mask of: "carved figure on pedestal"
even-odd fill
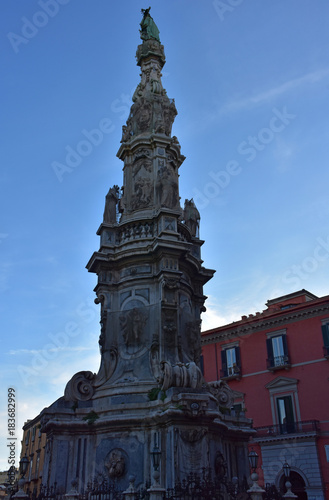
[[[199,236],[199,230],[200,216],[199,211],[198,211],[192,198],[191,200],[185,200],[185,202],[183,216],[185,223],[190,230],[192,235],[192,236],[197,237]]]
[[[160,382],[161,378],[160,360],[159,357],[159,338],[156,334],[153,338],[152,344],[150,350],[150,364],[152,373],[157,382]]]
[[[129,125],[123,125],[122,128],[122,137],[121,142],[128,142],[131,138],[132,137],[131,126]]]
[[[222,453],[219,451],[216,452],[214,467],[216,476],[220,479],[222,479],[226,476],[227,470],[227,464]]]
[[[153,106],[153,128],[155,133],[161,133],[161,134],[165,133],[165,127],[163,115],[163,109],[160,102],[156,101]]]
[[[178,200],[178,193],[177,182],[172,171],[166,165],[159,170],[159,176],[156,187],[161,207],[174,208],[177,206]]]
[[[139,177],[135,183],[135,192],[132,197],[132,209],[135,210],[143,208],[148,207],[153,199],[153,187],[150,179]]]
[[[147,320],[147,314],[139,308],[134,308],[124,312],[120,316],[120,325],[124,342],[127,348],[130,347],[140,347],[143,337]]]
[[[176,115],[177,115],[177,112],[174,101],[173,99],[169,106],[164,107],[164,114],[165,134],[168,136],[170,136],[172,128],[173,123]]]
[[[105,223],[109,223],[112,224],[116,223],[116,219],[117,215],[116,211],[117,205],[119,198],[119,186],[115,185],[113,187],[109,189],[108,193],[106,196],[105,207],[104,211],[103,220]]]
[[[151,105],[143,102],[138,107],[137,105],[136,116],[136,120],[138,128],[140,132],[144,132],[148,131],[150,127],[151,117]],[[138,104],[136,102],[135,106]]]
[[[118,202],[118,211],[121,215],[125,210],[126,206],[126,200],[124,194],[124,187],[122,187],[121,190],[121,196]]]

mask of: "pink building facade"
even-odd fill
[[[293,492],[302,500],[329,500],[329,296],[319,298],[304,289],[291,294],[268,301],[263,312],[243,317],[238,321],[202,333],[202,347],[204,375],[207,382],[222,379],[227,381],[235,396],[235,404],[231,411],[244,412],[247,417],[252,418],[257,432],[250,444],[259,455],[258,472],[262,486],[273,484],[284,492],[284,475],[282,466],[287,461],[291,467],[291,479]]]

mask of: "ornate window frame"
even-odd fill
[[[301,422],[301,415],[298,394],[298,388],[297,388],[299,380],[294,378],[279,376],[270,382],[265,386],[269,392],[273,425],[279,426],[279,418],[277,404],[277,400],[285,396],[290,396],[291,398],[295,422]]]

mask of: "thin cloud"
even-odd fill
[[[89,347],[85,347],[81,346],[72,347],[67,346],[63,347],[56,347],[48,349],[47,347],[47,352],[74,352],[89,351],[93,348]],[[41,354],[45,351],[42,349],[37,349],[39,350],[31,349],[19,349],[17,350],[10,350],[9,353],[11,355],[30,354],[28,355],[35,354]]]
[[[206,303],[206,308],[207,308],[206,312],[202,316],[202,331],[206,331],[214,328],[228,324],[239,319],[239,316],[235,312],[229,311],[224,312],[220,312],[220,307],[217,303],[215,298],[208,296]]]
[[[305,75],[298,78],[293,79],[273,88],[269,89],[258,94],[253,96],[250,96],[240,100],[236,100],[229,102],[222,107],[221,111],[227,112],[228,111],[236,111],[245,108],[249,108],[267,101],[269,101],[276,97],[303,85],[306,84],[312,84],[320,81],[328,75],[329,69],[322,69],[317,71],[309,73]]]

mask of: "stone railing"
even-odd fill
[[[121,244],[141,239],[150,238],[155,237],[157,229],[155,223],[146,221],[147,222],[142,222],[130,223],[122,227],[117,230],[116,239],[116,244]]]

